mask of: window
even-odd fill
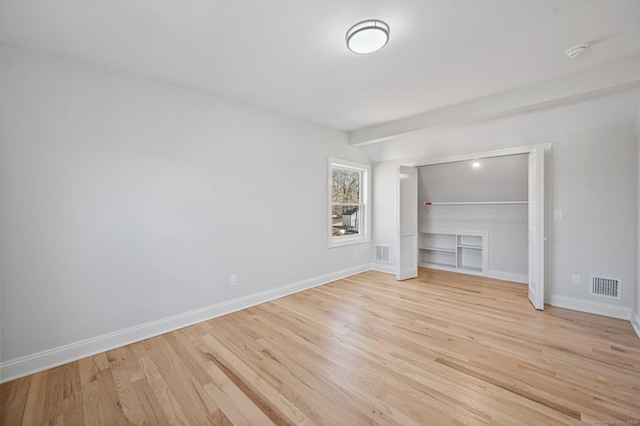
[[[368,195],[370,167],[367,165],[329,158],[329,247],[365,242],[369,240],[368,223]]]

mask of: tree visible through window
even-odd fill
[[[369,225],[368,196],[370,165],[329,158],[329,247],[340,246],[365,242],[369,240],[368,223]]]
[[[358,234],[360,231],[360,216],[362,208],[361,199],[361,193],[362,171],[334,166],[332,169],[332,235],[337,237]]]
[[[356,236],[362,233],[363,197],[363,181],[365,170],[357,168],[331,163],[331,233],[333,238],[343,239],[340,237]]]

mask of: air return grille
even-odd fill
[[[390,255],[390,246],[388,245],[376,245],[375,248],[376,248],[375,261],[378,263],[384,263],[388,264],[391,262]]]
[[[620,291],[621,287],[621,280],[617,278],[605,277],[594,275],[590,275],[590,284],[591,282],[590,294],[605,297],[617,299],[621,299],[621,295]]]

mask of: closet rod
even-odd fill
[[[479,202],[424,202],[423,205],[427,206],[450,205],[483,205],[506,204],[528,204],[528,201],[481,201]]]

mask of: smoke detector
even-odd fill
[[[581,44],[583,45],[578,45],[570,48],[565,51],[566,56],[571,59],[574,58],[583,53],[587,50],[589,46],[585,44]]]

